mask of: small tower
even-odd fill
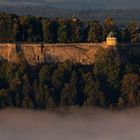
[[[116,47],[118,43],[117,40],[117,39],[114,34],[113,32],[110,32],[106,39],[107,48],[108,47]]]
[[[76,17],[74,16],[70,19],[74,22],[76,22],[80,20]]]

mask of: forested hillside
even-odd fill
[[[135,59],[133,57],[131,48],[125,48],[125,47],[120,50],[110,50],[98,49],[94,65],[83,66],[78,64],[74,64],[68,61],[62,63],[52,64],[38,65],[34,67],[28,65],[26,61],[19,55],[20,60],[20,64],[15,64],[4,61],[0,63],[0,108],[11,107],[29,108],[42,109],[53,109],[58,107],[79,106],[79,107],[86,106],[92,106],[118,108],[123,108],[129,106],[135,106],[140,104],[140,65],[136,63]],[[127,54],[127,61],[122,61],[122,54]]]
[[[129,22],[127,26],[122,27],[118,26],[112,18],[106,18],[103,23],[97,20],[90,20],[88,23],[74,18],[66,19],[60,18],[52,19],[40,17],[26,16],[19,16],[12,14],[0,14],[0,42],[14,42],[33,43],[37,42],[54,43],[68,43],[91,42],[96,43],[105,41],[108,34],[112,31],[118,39],[119,42],[124,43],[121,48],[115,49],[103,49],[99,48],[95,57],[95,63],[92,65],[82,65],[67,61],[62,63],[40,64],[31,67],[20,53],[18,55],[20,61],[16,64],[5,61],[0,61],[0,108],[9,107],[32,108],[39,109],[52,109],[57,107],[74,106],[91,106],[121,108],[129,106],[135,106],[140,104],[140,67],[139,58],[135,58],[134,53],[135,48],[130,45],[126,47],[125,43],[133,44],[139,42],[139,31],[137,23],[134,21]]]

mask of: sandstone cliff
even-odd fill
[[[4,60],[3,59],[7,60],[11,62],[17,63],[19,59],[18,60],[18,55],[22,55],[27,62],[31,65],[35,65],[38,63],[49,63],[62,62],[66,60],[68,60],[72,61],[76,63],[87,64],[93,64],[94,62],[96,50],[100,47],[102,47],[103,44],[80,44],[10,44],[6,43],[4,44],[0,44],[0,60]]]

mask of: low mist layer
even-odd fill
[[[135,108],[137,109],[133,109],[125,111],[118,111],[114,112],[97,109],[89,109],[72,111],[68,112],[50,113],[42,111],[36,111],[14,110],[4,110],[0,111],[0,139],[3,140],[139,140],[140,138],[140,108]]]

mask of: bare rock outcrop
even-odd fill
[[[3,59],[13,62],[18,62],[17,52],[16,48],[16,44],[12,44],[8,43],[6,44],[0,44],[0,60],[4,60]]]
[[[0,44],[0,60],[4,60],[3,59],[7,60],[11,62],[17,63],[19,61],[18,56],[20,54],[22,54],[22,57],[31,65],[35,65],[39,63],[50,63],[63,62],[67,60],[69,60],[75,63],[88,64],[93,64],[94,62],[96,50],[100,47],[102,47],[102,44],[94,44],[90,43],[88,44],[84,43],[82,44]]]

